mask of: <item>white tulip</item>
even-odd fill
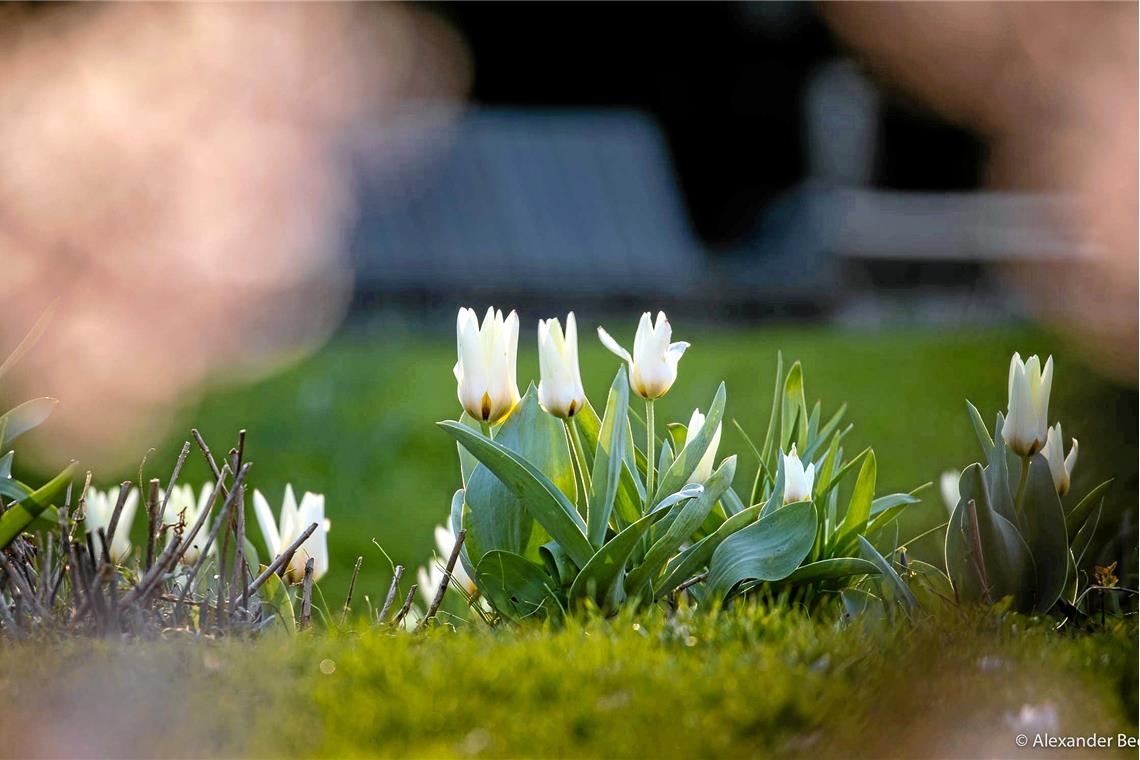
[[[1078,457],[1078,442],[1074,437],[1069,453],[1065,456],[1063,450],[1063,438],[1061,425],[1059,421],[1053,428],[1049,429],[1042,453],[1047,461],[1052,475],[1055,487],[1059,495],[1063,496],[1069,491],[1072,473]]]
[[[454,369],[460,403],[470,416],[484,423],[497,423],[508,415],[520,399],[516,378],[518,327],[518,315],[513,311],[504,319],[502,312],[489,307],[481,327],[473,309],[461,308],[457,320],[457,349],[458,359]]]
[[[948,470],[943,472],[940,478],[940,484],[941,494],[948,512],[952,514],[956,508],[960,498],[960,488],[959,486],[961,474],[958,470]]]
[[[580,376],[576,322],[574,314],[570,312],[567,316],[565,335],[558,319],[540,320],[538,324],[538,337],[540,372],[540,381],[538,389],[539,402],[548,413],[563,419],[570,418],[586,404],[586,397]]]
[[[119,489],[100,491],[91,487],[87,493],[85,501],[85,531],[91,535],[97,554],[101,555],[102,548],[98,538],[99,528],[107,532],[118,499]],[[138,488],[132,488],[125,499],[113,536],[107,535],[111,562],[121,564],[129,555],[132,547],[129,535],[139,500]]]
[[[658,313],[655,326],[651,320],[651,314],[647,311],[642,315],[635,337],[632,355],[622,347],[602,328],[598,328],[598,336],[606,348],[627,362],[630,374],[630,386],[635,393],[648,400],[654,400],[666,394],[676,380],[678,362],[690,344],[686,342],[671,342],[671,327],[663,311]]]
[[[722,425],[718,424],[717,428],[711,440],[707,449],[687,482],[701,484],[705,483],[712,474],[722,431]],[[698,408],[694,410],[687,427],[685,441],[686,446],[699,434],[705,423],[705,417]]]
[[[175,485],[171,491],[162,520],[166,524],[176,524],[179,520],[180,516],[184,516],[184,531],[189,532],[206,506],[213,491],[213,484],[204,484],[197,498],[194,497],[193,489],[188,485]],[[209,534],[209,519],[208,517],[181,558],[180,562],[187,565],[194,565],[201,556],[201,549]],[[172,530],[169,535],[168,542],[176,539]]]
[[[1027,457],[1041,450],[1047,439],[1048,421],[1048,408],[1053,372],[1052,357],[1047,358],[1043,369],[1039,359],[1035,354],[1023,363],[1019,354],[1015,353],[1011,360],[1008,384],[1008,412],[1002,432],[1003,439],[1019,456]]]
[[[253,494],[253,503],[256,516],[271,558],[278,556],[304,532],[311,524],[316,523],[318,527],[295,552],[284,574],[286,581],[294,583],[303,580],[305,565],[311,556],[314,560],[313,580],[318,580],[327,572],[329,565],[327,534],[331,524],[324,516],[324,495],[306,492],[298,506],[291,484],[286,486],[278,525],[274,523],[272,511],[265,497],[256,489]]]
[[[797,452],[794,442],[789,453],[783,455],[784,469],[784,504],[808,500],[812,498],[815,473],[814,463],[809,463],[805,470]]]

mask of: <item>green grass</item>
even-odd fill
[[[668,620],[662,615],[573,622],[563,629],[438,629],[423,635],[368,633],[203,643],[182,640],[122,643],[72,640],[45,652],[38,644],[12,644],[0,662],[0,683],[11,698],[0,713],[0,756],[16,756],[495,757],[706,757],[865,756],[1014,757],[1014,737],[1035,719],[1054,735],[1136,733],[1136,628],[1119,620],[1100,632],[1081,635],[1054,632],[1048,622],[976,616],[891,626],[843,627],[828,620],[811,620],[797,612],[739,608],[719,615]]]
[[[255,463],[250,478],[277,505],[285,484],[327,494],[332,569],[321,586],[331,607],[341,604],[356,556],[365,556],[358,595],[384,596],[390,569],[374,540],[396,561],[412,568],[426,561],[432,550],[432,527],[446,518],[452,493],[459,485],[454,444],[433,422],[458,416],[453,377],[454,341],[450,333],[359,331],[341,338],[298,367],[257,385],[210,395],[199,407],[182,414],[182,432],[157,448],[147,473],[165,479],[190,426],[198,426],[217,450],[233,445],[238,427],[249,429],[247,458]],[[1003,406],[1009,357],[1012,351],[1058,353],[1054,409],[1065,409],[1065,431],[1083,439],[1076,490],[1092,484],[1107,443],[1087,436],[1113,412],[1087,402],[1113,393],[1043,335],[1015,328],[990,331],[858,331],[829,328],[782,328],[739,331],[688,329],[681,322],[676,335],[694,342],[681,364],[679,381],[658,405],[657,420],[687,421],[693,407],[706,408],[721,378],[728,384],[727,418],[738,420],[756,440],[764,438],[777,351],[804,364],[809,404],[822,398],[825,414],[848,402],[847,419],[856,425],[847,445],[852,453],[872,444],[879,462],[879,492],[909,490],[978,458],[963,399],[970,398],[989,419]],[[581,359],[586,389],[596,405],[601,403],[619,363],[584,328]],[[901,520],[900,539],[904,540],[946,519],[936,486]],[[727,424],[719,451],[742,455],[737,484],[746,489],[756,467],[738,431]],[[520,385],[538,378],[533,332],[523,331],[518,362]],[[937,560],[942,548],[935,536],[910,547],[917,557]],[[195,451],[186,473],[191,482],[201,482],[207,473]],[[1135,472],[1135,439],[1120,459]]]

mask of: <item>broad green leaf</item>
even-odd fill
[[[1057,601],[1064,589],[1066,579],[1069,544],[1064,512],[1055,488],[1047,460],[1040,454],[1035,454],[1030,460],[1028,477],[1023,506],[1026,527],[1024,537],[1033,558],[1037,579],[1034,609],[1039,612],[1047,612]]]
[[[871,450],[863,461],[845,514],[838,528],[835,545],[842,546],[852,537],[859,533],[864,532],[871,512],[877,473],[876,456]]]
[[[1009,521],[1021,528],[1020,518],[1016,513],[1010,483],[1012,478],[1016,481],[1020,476],[1020,459],[1015,457],[1018,461],[1015,471],[1011,469],[1002,433],[1004,422],[1002,415],[998,412],[995,424],[995,439],[990,451],[985,470],[986,480],[986,488],[992,508]]]
[[[5,446],[27,431],[37,426],[47,419],[59,402],[56,398],[44,397],[23,402],[0,417],[0,429],[4,430],[0,438],[0,446]]]
[[[892,591],[892,595],[904,604],[905,609],[912,610],[918,606],[917,601],[906,584],[898,575],[890,564],[867,539],[860,534],[857,538],[863,558],[867,560],[878,568],[882,583]]]
[[[704,485],[704,491],[698,498],[691,500],[681,508],[662,537],[653,543],[641,564],[629,574],[626,580],[626,590],[632,593],[656,579],[662,570],[684,542],[690,539],[694,531],[700,526],[730,485],[735,474],[736,456],[731,456],[725,460]]]
[[[679,585],[695,575],[700,569],[706,566],[717,548],[724,540],[746,526],[755,522],[764,505],[758,504],[747,508],[730,517],[712,534],[685,549],[669,563],[664,580],[657,584],[657,598],[666,595]]]
[[[874,517],[887,510],[901,505],[904,506],[918,503],[922,500],[912,493],[904,493],[900,492],[886,495],[874,499],[871,504],[870,516]]]
[[[991,438],[981,415],[978,410],[968,399],[966,402],[974,431],[979,443],[982,453],[982,457],[988,461],[994,444],[994,439]]]
[[[486,553],[478,564],[473,578],[480,591],[501,615],[513,621],[546,616],[560,617],[561,610],[557,596],[557,583],[539,566],[514,553],[500,550],[493,550]]]
[[[662,476],[652,503],[654,505],[681,489],[689,479],[707,450],[722,421],[726,397],[725,385],[722,381],[709,407],[705,423],[699,432],[677,455],[669,469]]]
[[[872,575],[880,573],[878,567],[869,561],[852,557],[825,559],[802,565],[781,582],[786,584],[809,583],[824,581],[837,580],[853,576]]]
[[[964,470],[959,482],[960,498],[947,527],[945,546],[945,565],[959,601],[963,603],[995,603],[1007,596],[1012,596],[1018,609],[1031,610],[1034,594],[1035,574],[1029,549],[1016,527],[993,509],[985,487],[986,481],[983,467],[975,463]],[[972,499],[975,504],[977,527],[976,533],[967,506]]]
[[[1094,488],[1068,513],[1066,520],[1070,543],[1074,540],[1077,534],[1088,519],[1095,507],[1101,495],[1106,491],[1114,480],[1110,479],[1103,482]]]
[[[780,441],[790,448],[789,441],[795,442],[800,451],[805,450],[809,422],[805,394],[802,368],[800,362],[796,360],[789,371],[785,381],[782,399],[781,422],[781,432]]]
[[[580,570],[569,558],[556,541],[551,541],[541,546],[540,555],[547,572],[551,577],[557,579],[561,588],[568,589]]]
[[[492,441],[456,422],[444,421],[437,424],[460,442],[524,504],[527,511],[563,548],[576,564],[584,565],[594,553],[585,533],[586,527],[576,509],[563,492],[539,469],[524,458],[496,441]]]
[[[604,543],[606,534],[621,478],[624,454],[625,431],[628,427],[628,405],[629,387],[624,365],[619,370],[610,388],[604,417],[597,433],[593,463],[589,513],[587,517],[588,530],[587,534],[591,544],[598,548]]]
[[[779,581],[788,577],[801,563],[808,554],[815,539],[817,518],[812,503],[806,501],[794,503],[778,509],[754,523],[743,528],[724,540],[714,552],[709,564],[708,591],[714,598],[727,599],[738,584],[744,581]]]
[[[0,480],[11,478],[11,471],[14,455],[14,451],[10,451],[7,453],[0,457]]]
[[[41,512],[61,501],[73,476],[77,463],[73,462],[48,483],[17,501],[10,504],[8,509],[0,518],[0,549],[7,548],[15,538],[29,526]]]
[[[663,439],[662,446],[662,450],[668,448],[674,451],[680,451],[684,448],[687,432],[687,425],[680,423],[673,422],[666,424],[666,435]],[[659,470],[664,471],[667,467],[661,467],[659,461]]]
[[[732,487],[728,487],[721,498],[721,502],[728,517],[742,512],[746,506]]]
[[[467,484],[465,499],[468,508],[464,519],[471,562],[477,566],[482,555],[493,548],[509,551],[537,560],[539,546],[548,540],[544,521],[527,498],[522,496],[491,466],[482,453],[463,441],[459,441],[484,466],[475,468]],[[537,399],[537,392],[532,385],[510,416],[496,431],[492,444],[509,451],[546,477],[567,502],[573,504],[576,492],[575,478],[564,427],[558,420],[542,411]],[[583,524],[574,509],[575,524]],[[476,432],[464,426],[472,435]]]
[[[462,484],[466,487],[479,461],[474,457],[461,445],[457,443],[456,445],[460,461],[461,477]],[[477,431],[481,430],[479,422],[465,412],[459,417],[459,422],[473,430]]]
[[[844,463],[837,473],[829,481],[822,481],[822,479],[817,477],[817,482],[823,482],[823,485],[815,489],[814,500],[818,502],[824,499],[844,478],[858,464],[872,451],[870,447],[864,449],[848,462]],[[838,452],[841,457],[842,453],[841,448]]]
[[[613,537],[586,562],[581,564],[582,568],[571,587],[568,598],[568,604],[573,609],[589,598],[609,610],[624,599],[624,593],[621,588],[622,575],[627,562],[641,539],[653,524],[665,516],[669,510],[669,506],[660,506]]]

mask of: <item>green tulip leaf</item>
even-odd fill
[[[814,543],[817,525],[817,518],[813,504],[805,501],[793,503],[778,509],[731,535],[716,548],[709,563],[708,591],[715,598],[727,600],[737,585],[745,581],[780,581],[788,577],[806,558]]]
[[[995,441],[990,436],[987,428],[979,411],[968,399],[966,403],[972,424],[981,449],[983,459],[988,460]]]
[[[811,583],[822,581],[840,580],[854,576],[869,575],[875,575],[880,572],[879,568],[868,560],[850,557],[824,559],[802,565],[781,582],[787,584]]]
[[[598,431],[593,461],[589,512],[587,516],[588,538],[594,546],[599,547],[603,544],[621,479],[625,440],[624,433],[628,425],[629,385],[624,365],[619,370],[610,388],[604,417]]]
[[[561,611],[556,591],[558,584],[541,567],[514,553],[500,550],[493,550],[486,553],[479,562],[473,577],[478,588],[499,614],[513,621],[551,616],[558,617]]]
[[[1070,543],[1072,543],[1083,526],[1095,508],[1101,496],[1114,481],[1110,479],[1101,483],[1094,488],[1068,513],[1066,520]]]
[[[906,584],[899,576],[891,565],[863,535],[857,537],[862,557],[878,568],[881,580],[884,587],[891,592],[891,597],[899,601],[907,610],[912,610],[918,606],[917,601]]]
[[[1040,454],[1035,454],[1030,460],[1028,477],[1023,504],[1025,527],[1024,537],[1033,558],[1037,579],[1034,609],[1039,612],[1047,612],[1062,594],[1066,581],[1069,544],[1064,512],[1054,484],[1047,460]]]
[[[802,368],[800,362],[795,361],[789,371],[785,380],[782,397],[780,442],[787,451],[792,443],[796,443],[799,451],[805,451],[808,427],[808,412],[806,403]]]
[[[0,518],[0,549],[7,548],[16,537],[30,526],[37,517],[47,509],[62,501],[77,466],[77,462],[73,462],[46,484],[9,505],[9,507]]]
[[[492,442],[467,426],[460,426],[467,436],[490,443],[492,448],[487,450],[462,438],[458,441],[481,463],[472,472],[465,491],[464,527],[468,530],[466,542],[471,562],[477,566],[483,554],[492,549],[510,551],[537,560],[539,546],[549,540],[547,522],[562,513],[548,498],[534,499],[519,492],[517,483],[512,482],[496,469],[489,457],[501,467],[510,465],[490,452],[505,450],[543,476],[564,503],[573,504],[576,488],[572,462],[564,428],[558,420],[542,411],[537,399],[537,392],[532,385],[510,416],[498,429]],[[574,507],[570,518],[575,526],[585,526]]]
[[[621,583],[626,564],[637,548],[639,542],[652,525],[667,515],[674,504],[686,498],[699,495],[696,488],[691,491],[683,490],[662,501],[654,510],[623,530],[611,539],[586,562],[572,584],[569,595],[569,606],[574,609],[589,597],[608,611],[624,600],[624,594]]]
[[[8,445],[19,436],[44,422],[51,414],[59,403],[57,399],[48,397],[43,397],[23,402],[0,417],[0,447]]]
[[[641,564],[629,574],[626,580],[626,591],[632,592],[655,580],[683,543],[691,538],[692,534],[701,525],[732,482],[736,467],[736,457],[732,456],[725,460],[704,485],[704,490],[698,498],[689,501],[680,509],[663,536],[653,543]]]
[[[492,441],[456,422],[444,421],[438,425],[463,444],[509,491],[535,520],[560,544],[575,563],[583,566],[594,553],[585,533],[586,525],[573,505],[559,488],[543,471],[519,454],[497,441]],[[479,522],[479,526],[488,525],[498,536],[505,536],[519,545],[523,543],[522,530],[512,534],[496,525],[493,519]],[[465,526],[471,527],[467,520],[475,514],[477,501],[473,504],[471,489],[468,489],[466,499],[471,508],[465,511]],[[520,516],[506,514],[505,519],[524,521]],[[472,550],[471,558],[481,557],[482,553]],[[474,486],[479,473],[478,469],[471,479]],[[565,465],[569,466],[568,453]]]
[[[288,633],[295,634],[297,630],[295,615],[291,599],[286,586],[281,577],[275,573],[271,573],[260,589],[262,603],[272,611],[279,625]],[[267,566],[261,565],[261,573],[266,570]]]
[[[860,533],[865,532],[872,510],[877,473],[877,464],[874,452],[870,451],[864,459],[842,521],[838,528],[834,543],[835,547],[842,547]]]
[[[1008,596],[1012,596],[1018,609],[1031,609],[1034,595],[1035,573],[1029,548],[1014,525],[994,510],[986,490],[986,476],[980,464],[972,464],[962,473],[959,484],[960,498],[948,524],[945,542],[945,564],[959,602],[993,604]],[[969,513],[968,504],[972,499],[975,503],[976,533]]]

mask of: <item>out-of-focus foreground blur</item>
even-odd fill
[[[827,392],[825,406],[849,402],[884,460],[895,450],[899,489],[932,479],[969,445],[962,397],[998,407],[1010,350],[1059,353],[1057,395],[1090,414],[1074,423],[1088,467],[1115,443],[1093,433],[1135,434],[1137,351],[1137,14],[1136,4],[771,4],[11,5],[0,10],[0,267],[4,291],[0,352],[10,349],[53,301],[55,312],[44,338],[0,391],[9,400],[48,395],[62,399],[55,417],[22,444],[21,465],[78,458],[102,486],[131,474],[151,446],[170,459],[192,423],[222,437],[248,425],[259,487],[278,496],[286,481],[327,494],[336,583],[374,536],[427,552],[431,524],[445,515],[454,449],[430,424],[458,412],[450,374],[456,306],[520,308],[520,381],[533,376],[534,320],[576,309],[586,337],[603,317],[633,323],[642,308],[665,308],[694,350],[673,395],[679,420],[706,399],[704,384],[727,376],[733,415],[760,414],[776,347],[808,360],[809,393]],[[587,390],[599,394],[612,375],[611,356],[583,348]],[[256,382],[247,395],[206,394],[212,386]],[[1081,396],[1099,374],[1096,411]],[[298,366],[345,324],[333,346]],[[1046,332],[1022,329],[1028,317]]]

